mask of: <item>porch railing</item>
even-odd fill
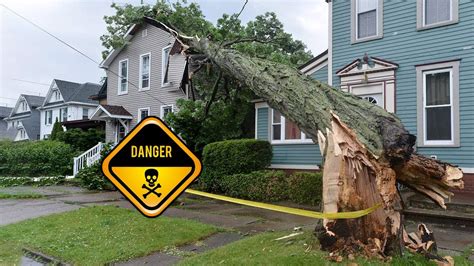
[[[82,154],[74,158],[73,172],[73,176],[71,177],[75,177],[79,171],[85,168],[90,166],[99,160],[101,155],[101,152],[103,148],[104,144],[100,141],[98,144],[86,151]]]

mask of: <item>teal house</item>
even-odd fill
[[[417,136],[416,149],[418,153],[458,165],[467,176],[474,173],[474,0],[415,0],[409,1],[395,0],[391,1],[375,0],[337,0],[327,1],[329,13],[329,36],[328,49],[299,68],[302,72],[314,78],[327,83],[338,89],[353,93],[398,115],[408,130]],[[321,162],[321,157],[318,146],[307,139],[291,121],[287,121],[263,102],[256,102],[256,138],[269,140],[273,144],[274,156],[271,168],[296,169],[319,169]],[[467,190],[474,179],[473,175],[465,179]]]

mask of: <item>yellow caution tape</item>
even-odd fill
[[[187,189],[185,192],[196,195],[210,198],[229,202],[258,208],[302,216],[319,219],[352,219],[361,217],[369,214],[374,211],[378,208],[381,207],[381,203],[378,204],[366,209],[362,210],[349,212],[329,213],[324,213],[305,210],[295,208],[287,207],[264,203],[234,198],[190,189]]]

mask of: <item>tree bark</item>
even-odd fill
[[[231,49],[223,48],[204,39],[185,39],[190,51],[204,55],[227,75],[237,80],[252,90],[273,108],[279,111],[288,119],[297,124],[302,131],[320,146],[321,152],[325,156],[323,178],[323,199],[325,212],[340,212],[361,210],[380,203],[383,207],[362,218],[342,220],[324,220],[324,229],[319,236],[322,248],[330,251],[357,252],[362,251],[368,255],[384,256],[389,254],[398,253],[404,232],[400,220],[400,197],[396,186],[398,181],[411,187],[427,196],[444,208],[444,199],[452,195],[448,188],[463,188],[462,173],[458,167],[418,155],[413,150],[416,138],[407,131],[398,117],[369,102],[313,79],[288,66],[256,58],[251,58]]]

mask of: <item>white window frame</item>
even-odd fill
[[[145,107],[147,108],[139,108],[138,110],[137,119],[137,123],[143,120],[144,118],[141,117],[141,111],[146,110],[148,112],[148,116],[150,116],[150,107]]]
[[[142,33],[142,38],[146,37],[147,35],[147,29],[145,29],[147,28],[143,29],[141,33]]]
[[[139,62],[139,91],[143,91],[150,90],[151,84],[151,52],[147,52],[149,53],[142,54],[140,55]],[[143,65],[143,57],[144,57],[147,56],[149,57],[148,77],[148,87],[142,87],[142,83]]]
[[[459,0],[450,0],[450,19],[446,21],[442,21],[435,23],[430,24],[426,24],[426,14],[425,10],[426,4],[426,0],[417,0],[417,29],[420,30],[428,29],[457,23],[459,20]]]
[[[46,111],[45,112],[45,125],[52,125],[53,121],[53,114],[52,110],[48,110]],[[48,118],[51,118],[51,122],[49,121],[50,119]],[[50,116],[47,114],[51,114]]]
[[[66,107],[62,108],[60,108],[59,111],[59,122],[63,122],[63,118],[64,119],[63,112],[64,108],[66,111],[66,120],[64,120],[65,121],[67,121],[68,117],[68,108]]]
[[[311,138],[307,138],[306,134],[302,131],[301,132],[301,139],[288,139],[290,140],[285,139],[285,134],[286,118],[282,115],[281,114],[280,123],[280,140],[274,140],[273,137],[273,125],[277,125],[278,123],[273,124],[274,111],[275,110],[271,108],[270,116],[271,114],[270,122],[271,126],[270,127],[270,136],[271,144],[310,144],[314,142]]]
[[[118,95],[123,95],[128,94],[129,72],[129,68],[130,68],[128,59],[122,59],[124,60],[120,60],[118,66]],[[126,81],[127,79],[126,85],[126,89],[125,91],[121,91],[121,85],[122,75],[121,77],[122,69],[122,62],[126,62],[127,66],[127,74]]]
[[[427,71],[423,71],[423,140],[425,145],[454,145],[454,124],[453,99],[453,72],[452,68],[446,68],[444,69],[440,69]],[[449,73],[450,79],[449,83],[450,85],[450,100],[449,104],[445,104],[430,106],[433,107],[450,107],[450,111],[451,115],[450,118],[451,140],[427,140],[427,128],[426,113],[426,109],[431,107],[426,106],[426,79],[427,75],[433,74],[437,74],[440,73]]]
[[[171,86],[170,78],[170,74],[168,70],[168,82],[165,83],[164,80],[166,70],[166,66],[165,62],[166,56],[165,50],[168,49],[170,49],[171,52],[171,45],[168,45],[162,49],[162,69],[161,82],[161,86],[163,87],[167,87]],[[168,58],[168,62],[169,60],[171,58]]]
[[[376,33],[375,35],[362,38],[358,38],[358,11],[357,4],[358,0],[352,0],[351,3],[351,43],[354,44],[359,42],[363,42],[383,38],[383,0],[377,0],[376,19]]]
[[[81,119],[84,120],[85,120],[84,117],[84,111],[87,110],[87,118],[85,119],[89,119],[89,108],[83,107],[82,110],[82,114]]]
[[[417,147],[460,147],[460,125],[459,102],[459,77],[460,61],[452,61],[446,62],[429,64],[416,66],[417,75],[417,130],[418,140]],[[438,106],[451,106],[451,140],[426,140],[427,133],[426,130],[426,74],[444,73],[449,71],[450,75],[450,105],[435,105]]]
[[[168,107],[171,107],[171,112],[174,113],[175,111],[174,105],[172,104],[168,105],[162,105],[160,108],[160,118],[163,119],[164,119],[164,109]]]

